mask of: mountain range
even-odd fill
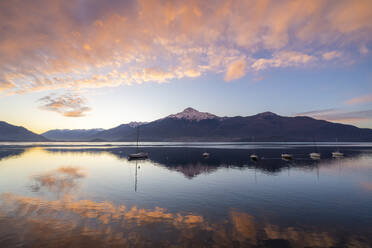
[[[7,123],[3,121],[0,121],[0,141],[49,141],[45,137],[34,133],[21,126],[15,126]]]
[[[310,117],[302,116],[291,117],[281,116],[271,112],[266,112],[250,116],[221,117],[205,112],[200,112],[192,108],[187,108],[183,111],[148,123],[133,122],[105,130],[101,129],[51,130],[40,135],[31,132],[21,127],[16,127],[4,122],[0,122],[0,140],[7,141],[43,141],[47,140],[54,141],[135,141],[137,137],[137,127],[139,127],[141,141],[234,141],[238,142],[249,141],[334,141],[337,139],[340,141],[372,141],[372,129],[360,128],[350,125],[329,122],[324,120],[318,120]],[[5,124],[9,126],[4,129]],[[18,130],[22,129],[23,133]]]
[[[105,129],[95,128],[97,129],[77,129],[73,130],[67,129],[58,129],[50,130],[42,134],[42,136],[47,138],[51,140],[60,141],[79,141],[92,139],[90,138]]]

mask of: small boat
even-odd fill
[[[332,152],[332,157],[337,158],[345,156],[344,155],[344,154],[340,152],[338,147],[337,145],[337,150],[334,152]],[[338,139],[336,139],[336,143],[338,144]]]
[[[281,155],[282,159],[285,160],[291,160],[292,159],[292,155],[290,154],[285,153]]]
[[[205,158],[207,158],[211,155],[209,153],[205,152],[201,155]]]
[[[319,158],[321,157],[320,153],[314,152],[312,153],[310,153],[310,158],[314,159],[315,160],[321,159]]]
[[[259,156],[255,154],[255,150],[253,148],[253,154],[250,155],[250,159],[253,161],[257,161],[259,157],[257,157]],[[252,142],[254,142],[254,137],[252,137]]]
[[[251,160],[256,161],[258,160],[258,156],[255,154],[251,154],[250,156]]]
[[[138,151],[139,137],[139,126],[137,126],[137,138],[136,153],[129,154],[128,157],[129,160],[134,160],[147,159],[148,157],[148,153],[144,152],[140,152]]]
[[[139,152],[137,153],[129,154],[128,157],[130,160],[139,159],[144,159],[148,158],[148,153],[144,152]]]
[[[322,155],[318,152],[318,148],[316,144],[315,139],[314,140],[314,145],[316,149],[316,152],[313,152],[309,154],[311,156],[309,157],[315,160],[319,160],[321,156]]]
[[[336,152],[332,152],[332,157],[336,158],[340,157],[343,157],[344,155],[344,154],[338,151],[334,151]]]

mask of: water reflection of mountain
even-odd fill
[[[190,179],[198,175],[211,173],[216,171],[220,168],[226,168],[243,169],[254,168],[265,173],[278,173],[284,169],[294,168],[305,169],[315,169],[320,166],[327,166],[332,159],[331,154],[335,149],[331,147],[322,147],[319,152],[323,155],[321,161],[313,160],[309,157],[309,153],[313,152],[315,148],[309,147],[299,148],[287,150],[279,149],[260,149],[253,151],[262,158],[256,162],[250,160],[249,156],[252,152],[251,150],[241,149],[227,149],[205,148],[155,147],[146,147],[141,150],[150,153],[150,160],[154,165],[161,166],[173,171],[177,171],[183,174]],[[121,159],[127,159],[127,155],[134,152],[135,148],[121,147],[120,148],[98,149],[91,148],[77,149],[61,149],[51,148],[45,149],[51,152],[88,152],[95,153],[108,152],[116,156]],[[359,155],[363,152],[353,147],[344,147],[342,151],[345,153],[345,158],[351,158]],[[293,160],[289,161],[285,161],[280,158],[282,152],[290,152],[293,156]],[[211,154],[209,158],[202,158],[202,152],[207,152]]]
[[[4,159],[9,157],[18,156],[24,153],[26,151],[23,149],[15,149],[8,148],[4,149],[0,149],[0,161]]]

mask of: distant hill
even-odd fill
[[[354,126],[328,122],[304,116],[292,117],[284,117],[270,112],[266,112],[251,116],[243,117],[239,116],[233,117],[219,117],[213,114],[200,112],[192,108],[188,108],[183,111],[152,122],[140,125],[140,141],[253,141],[335,141],[336,137],[340,141],[372,141],[372,130],[359,128]],[[124,124],[117,127],[100,132],[90,138],[110,141],[134,141],[136,138],[136,128],[128,124]]]
[[[49,141],[44,137],[40,135],[34,133],[20,126],[15,126],[10,124],[3,121],[0,121],[0,141]]]
[[[43,136],[48,139],[58,141],[75,141],[88,140],[94,135],[104,130],[105,129],[101,129],[97,128],[98,129],[73,129],[75,130],[67,129],[58,129],[50,130],[46,132],[41,134]]]
[[[117,127],[105,130],[99,129],[77,130],[52,130],[43,134],[45,138],[58,141],[136,141],[136,127],[140,127],[140,140],[143,141],[253,141],[291,141],[295,142],[306,141],[334,141],[337,139],[340,141],[367,141],[372,142],[372,129],[360,128],[351,125],[339,124],[304,116],[290,117],[280,116],[274,113],[266,112],[250,116],[221,117],[205,112],[200,112],[192,108],[188,108],[183,111],[148,123],[142,123],[134,122],[117,126]],[[20,135],[15,138],[10,138],[11,131],[0,131],[0,140],[27,140],[34,141],[39,140],[41,136],[30,132],[23,128],[19,127],[14,128],[21,128],[25,132],[29,132],[29,137]]]

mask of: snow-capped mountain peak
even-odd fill
[[[185,109],[181,112],[176,114],[173,114],[166,117],[169,118],[184,119],[188,120],[199,121],[207,119],[212,119],[219,118],[218,116],[205,112],[200,112],[190,107]]]

